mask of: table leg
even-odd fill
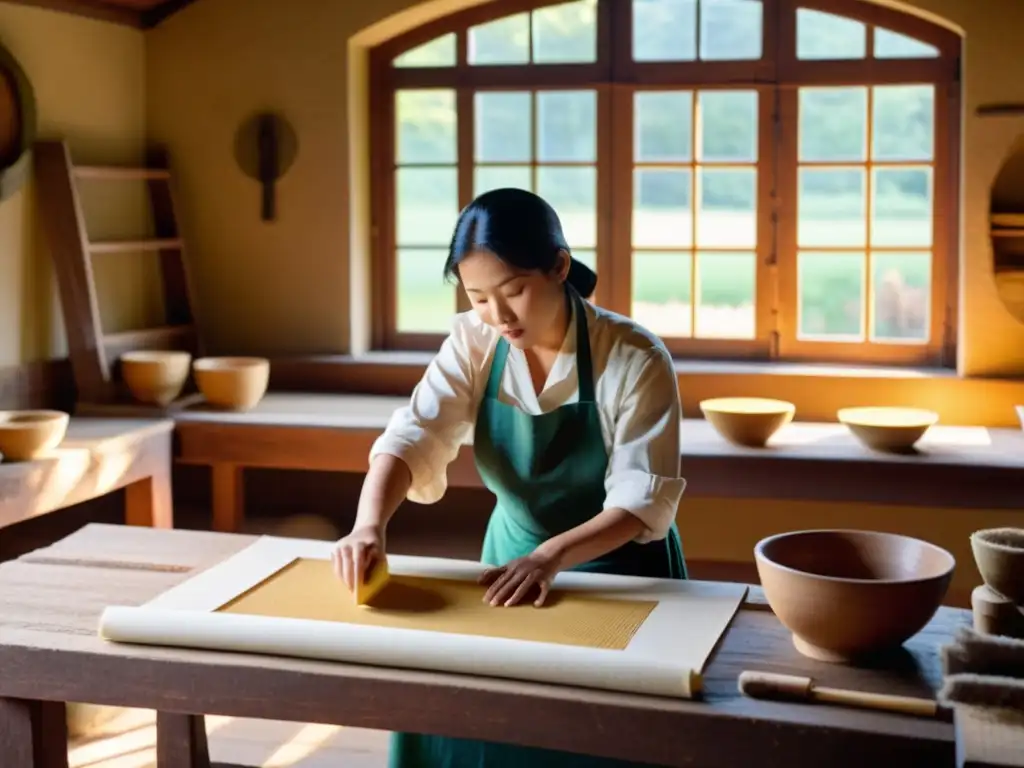
[[[171,484],[169,473],[159,473],[126,486],[125,508],[125,518],[128,525],[168,529],[173,528],[173,502]]]
[[[0,698],[0,763],[5,768],[68,768],[68,741],[64,702],[47,702]]]
[[[173,462],[173,445],[171,433],[149,438],[144,450],[144,459],[143,464],[149,471],[148,476],[127,486],[125,500],[125,517],[127,525],[168,529],[173,528],[172,468]]]
[[[210,768],[210,762],[204,715],[157,712],[157,768]]]
[[[216,463],[211,465],[212,502],[213,516],[213,530],[220,532],[238,532],[244,520],[245,508],[244,483],[244,468],[238,465],[226,463]]]

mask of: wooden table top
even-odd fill
[[[162,530],[93,524],[52,545],[0,566],[0,696],[97,703],[197,713],[335,723],[365,728],[418,730],[482,738],[510,737],[525,743],[680,765],[725,764],[770,766],[819,765],[826,759],[841,766],[900,759],[903,765],[953,766],[953,728],[949,722],[829,706],[758,701],[737,694],[737,675],[745,669],[809,675],[822,685],[931,697],[942,682],[938,649],[971,614],[947,607],[885,667],[855,669],[802,658],[755,586],[705,672],[704,700],[682,701],[518,682],[240,654],[110,644],[97,637],[98,618],[107,604],[138,605],[253,542],[253,536],[182,530]]]

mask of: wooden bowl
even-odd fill
[[[914,408],[892,407],[857,407],[840,409],[837,414],[838,420],[848,428],[852,434],[866,446],[877,451],[896,452],[908,452],[938,420],[938,414],[930,410]]]
[[[142,403],[165,406],[174,401],[180,394],[189,376],[192,357],[190,353],[182,351],[135,351],[123,354],[120,358],[122,378],[135,399]]]
[[[256,406],[266,393],[269,380],[269,359],[253,357],[207,357],[197,359],[193,364],[193,370],[197,386],[207,402],[215,408],[237,411],[246,411]]]
[[[700,401],[700,407],[706,419],[721,435],[734,444],[749,447],[764,447],[769,439],[783,426],[793,419],[795,412],[795,404],[780,400],[754,397],[725,397]]]
[[[1024,528],[1003,527],[976,531],[970,538],[973,555],[979,571],[986,585],[999,594],[1020,606],[1024,606]]]
[[[25,461],[38,458],[57,447],[65,437],[69,422],[69,413],[52,410],[12,410],[0,412],[0,453],[5,461]]]
[[[754,548],[755,561],[766,599],[781,623],[792,632],[794,645],[801,654],[821,661],[846,662],[896,649],[928,623],[940,606],[952,578],[956,560],[949,552],[928,542],[896,534],[869,531],[829,529],[788,532],[762,539]]]

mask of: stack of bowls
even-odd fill
[[[970,540],[974,559],[984,583],[972,592],[972,608],[975,629],[982,633],[1024,638],[1024,529],[1005,527],[980,530],[974,533]]]

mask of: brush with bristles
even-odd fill
[[[980,633],[969,627],[960,627],[954,641],[940,649],[944,673],[950,675],[964,673],[1015,678],[1024,678],[1024,640]]]
[[[942,687],[938,693],[937,700],[944,706],[951,707],[955,705],[972,705],[1024,711],[1024,679],[966,673],[958,673],[945,678]]]
[[[943,667],[946,676],[937,697],[940,703],[949,706],[960,704],[996,707],[1024,711],[1024,640],[979,633],[968,627],[961,627],[952,644],[944,646],[941,651]]]

